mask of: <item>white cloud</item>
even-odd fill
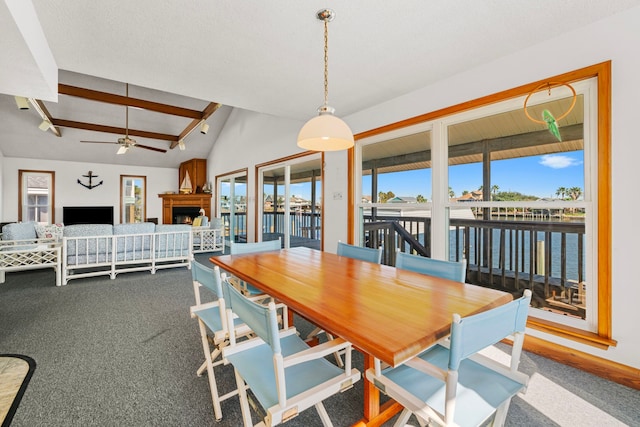
[[[554,169],[560,169],[581,164],[581,161],[575,159],[567,156],[561,155],[543,155],[539,163],[544,166],[550,167]]]

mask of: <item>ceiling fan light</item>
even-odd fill
[[[121,145],[118,150],[117,153],[118,155],[125,154],[128,150],[128,146],[124,145]]]
[[[353,147],[354,143],[353,133],[347,124],[339,118],[328,112],[323,112],[318,116],[311,119],[303,126],[298,135],[297,144],[300,148],[316,151],[333,151],[344,150]]]
[[[180,150],[183,151],[186,149],[186,148],[185,144],[183,140],[179,140],[178,145]]]

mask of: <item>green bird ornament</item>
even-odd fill
[[[546,110],[543,110],[542,116],[543,120],[547,123],[547,126],[551,134],[552,134],[559,140],[557,141],[562,141],[560,133],[559,128],[555,119],[551,112],[545,109]]]

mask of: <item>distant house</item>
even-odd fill
[[[468,193],[457,198],[452,198],[451,201],[458,201],[462,202],[467,201],[482,201],[483,199],[483,193],[480,189],[475,191],[468,192]]]
[[[386,204],[387,203],[417,203],[417,201],[416,197],[406,196],[397,196],[387,200]]]

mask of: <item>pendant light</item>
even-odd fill
[[[334,115],[334,109],[328,105],[328,22],[332,21],[335,16],[335,12],[330,9],[322,9],[317,12],[316,18],[324,22],[324,104],[318,108],[319,115],[309,120],[302,128],[299,133],[297,141],[297,145],[302,148],[315,151],[331,151],[344,150],[350,148],[354,145],[353,133],[347,124],[339,118]]]

